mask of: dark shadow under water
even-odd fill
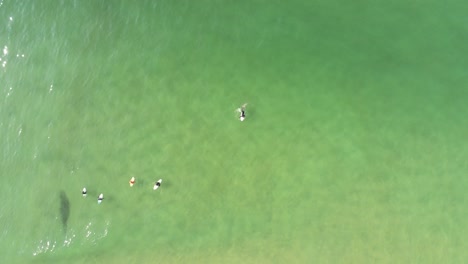
[[[65,234],[67,230],[67,223],[69,218],[70,212],[70,203],[68,198],[65,192],[61,190],[60,195],[60,213],[62,224],[63,230]]]

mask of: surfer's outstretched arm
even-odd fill
[[[243,110],[244,112],[247,105],[247,103],[244,104],[240,107],[236,109],[235,110],[235,111],[241,113]]]

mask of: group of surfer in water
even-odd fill
[[[235,110],[235,111],[239,113],[239,119],[240,121],[244,121],[246,117],[245,111],[247,104],[247,102],[240,107]],[[161,185],[162,181],[162,179],[158,179],[160,180],[156,181],[153,187],[153,190],[157,190]],[[104,198],[104,196],[102,192],[98,197],[98,204],[101,204]],[[135,183],[136,182],[135,177],[132,177],[129,182],[130,187],[134,187],[133,186]],[[86,197],[87,195],[87,189],[83,187],[82,192],[83,197]]]
[[[156,181],[153,187],[153,190],[157,190],[161,185],[162,181],[162,179],[158,179],[160,180]],[[98,197],[98,201],[97,199],[98,204],[101,204],[104,198],[104,196],[102,192]],[[130,188],[131,186],[132,188],[135,183],[136,182],[135,177],[132,177],[129,182]],[[84,188],[82,190],[82,196],[85,197],[87,196],[87,190],[88,189]]]

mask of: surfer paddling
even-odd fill
[[[236,109],[236,113],[237,112],[240,114],[239,119],[240,121],[244,121],[246,117],[245,113],[245,109],[247,105],[247,103],[244,104],[239,108]]]
[[[134,187],[133,186],[135,183],[135,177],[132,177],[129,182],[130,187]]]
[[[84,188],[82,190],[82,196],[85,197],[87,196],[87,190],[88,189]]]
[[[157,190],[161,185],[162,181],[162,179],[161,179],[156,182],[155,183],[153,189],[153,190]]]
[[[103,194],[101,193],[98,197],[98,204],[101,204],[104,198]]]

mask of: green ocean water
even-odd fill
[[[465,1],[373,0],[342,1],[300,0],[282,1],[245,0],[66,1],[0,1],[0,145],[1,149],[0,166],[0,263],[467,263],[468,255],[467,193],[468,183],[468,85],[468,15]],[[234,110],[247,101],[247,119],[240,123]],[[162,188],[152,191],[154,182],[162,177]],[[104,203],[97,205],[98,193],[104,193]],[[127,181],[136,176],[136,185],[130,189]],[[88,188],[88,197],[81,197],[81,188]]]

